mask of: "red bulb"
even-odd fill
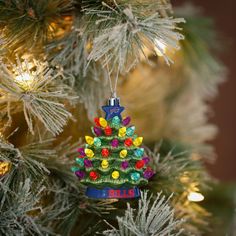
[[[110,136],[112,134],[112,130],[111,127],[107,126],[104,130],[105,134],[108,136]]]
[[[133,143],[132,138],[127,138],[124,142],[125,146],[129,146],[128,147],[132,145]]]
[[[109,155],[109,150],[107,148],[103,148],[101,152],[102,156],[104,157],[108,157]]]
[[[141,160],[137,161],[135,165],[136,169],[140,169],[143,168],[145,164],[144,160]]]
[[[91,171],[89,174],[90,179],[95,180],[99,177],[98,173],[94,171]]]
[[[94,121],[97,126],[101,126],[99,120],[99,118],[97,117],[93,119],[95,120]]]

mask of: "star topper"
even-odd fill
[[[102,106],[102,108],[106,114],[105,117],[106,120],[109,120],[116,116],[117,116],[122,120],[121,116],[121,112],[125,111],[124,110],[124,107],[120,106],[119,101],[120,103],[119,98],[113,97],[108,100],[108,105],[106,106]]]

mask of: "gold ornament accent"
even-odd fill
[[[143,140],[143,137],[140,137],[136,138],[133,142],[133,144],[137,147],[141,145]]]
[[[94,138],[90,136],[85,136],[85,139],[88,144],[91,145],[94,143]]]
[[[99,124],[102,125],[100,126],[104,128],[107,127],[107,122],[104,118],[100,117],[102,118],[99,118]]]
[[[104,169],[107,169],[109,166],[109,162],[107,160],[103,160],[101,163],[101,167]]]
[[[87,149],[86,147],[85,152],[86,156],[90,158],[94,157],[94,153],[91,149]]]
[[[119,129],[118,137],[119,136],[120,137],[124,137],[126,134],[126,127],[123,127]]]
[[[124,149],[120,151],[120,156],[121,158],[125,158],[127,155],[128,151],[125,149]]]
[[[11,163],[10,162],[6,162],[2,161],[1,163],[0,161],[0,177],[3,176],[10,171],[11,167]]]
[[[118,179],[120,175],[118,171],[113,171],[112,174],[112,178],[114,179]]]

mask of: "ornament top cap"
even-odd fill
[[[108,104],[107,102],[108,106],[120,106],[120,98],[116,97],[112,97],[108,99]]]

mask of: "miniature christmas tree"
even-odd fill
[[[84,148],[79,148],[79,157],[76,158],[77,165],[72,167],[72,169],[78,177],[82,183],[88,186],[86,194],[90,197],[95,198],[132,198],[140,196],[140,192],[137,186],[148,184],[148,179],[152,177],[154,173],[152,169],[148,165],[150,158],[145,156],[142,144],[143,138],[136,135],[134,126],[130,125],[130,116],[122,120],[120,113],[125,109],[119,105],[119,101],[116,97],[109,100],[109,105],[102,108],[106,113],[106,118],[95,118],[95,126],[91,128],[95,137],[85,136],[85,139],[87,143]]]

